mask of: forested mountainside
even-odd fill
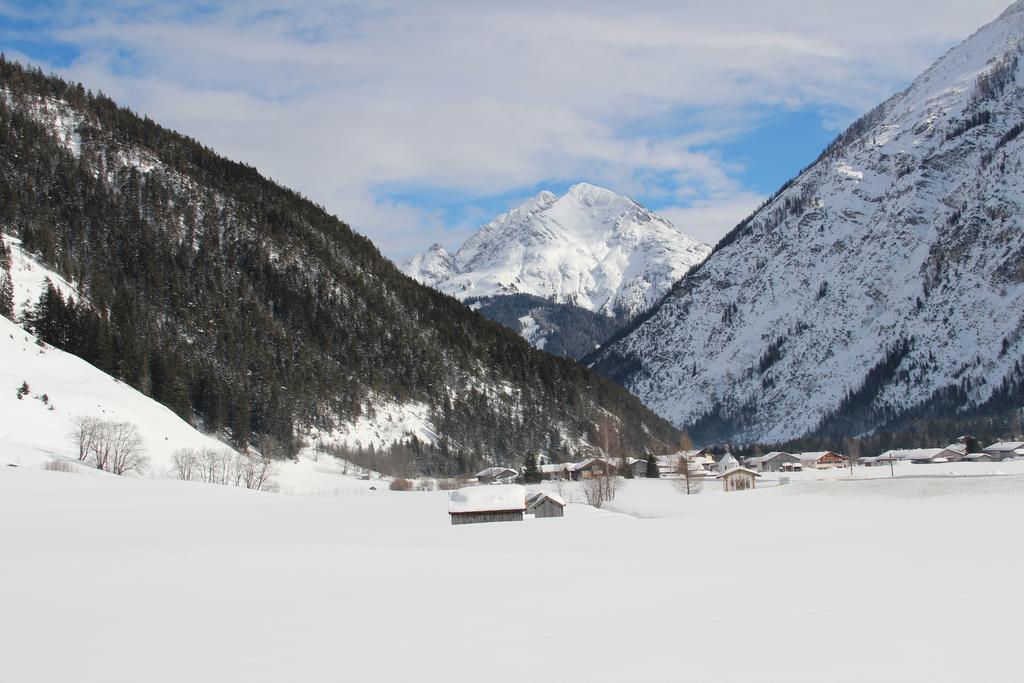
[[[0,228],[75,286],[79,301],[53,288],[23,318],[45,341],[76,354],[166,405],[191,422],[243,445],[278,442],[289,452],[308,434],[326,438],[383,407],[412,406],[426,415],[427,440],[415,443],[418,466],[425,472],[463,472],[482,462],[514,463],[533,450],[565,455],[598,444],[637,453],[668,448],[679,433],[619,386],[574,363],[533,349],[524,340],[459,303],[404,276],[365,238],[309,200],[262,177],[254,168],[222,158],[201,144],[120,107],[101,94],[4,60],[0,67]]]
[[[572,304],[561,304],[536,296],[524,294],[465,299],[464,303],[489,318],[520,334],[535,347],[557,355],[575,359],[581,358],[594,350],[600,342],[608,338],[629,320],[619,316],[609,316],[591,311]]]
[[[505,324],[539,347],[557,354],[577,358],[590,351],[614,329],[659,300],[677,280],[708,255],[711,249],[630,199],[594,185],[578,183],[561,196],[545,191],[479,228],[452,254],[438,244],[402,264],[403,271],[421,282],[463,300],[476,302],[483,314]],[[552,304],[526,307],[527,297],[543,298]],[[514,319],[507,317],[513,308],[522,311]],[[611,319],[603,322],[587,312]]]
[[[808,168],[726,236],[707,260],[675,286],[659,304],[585,361],[626,386],[660,414],[690,431],[696,442],[779,442],[809,434],[836,438],[882,430],[913,430],[942,424],[947,433],[978,421],[1011,425],[1024,404],[1024,174],[1021,155],[1024,142],[1024,84],[1020,59],[1024,37],[1024,3],[1019,2],[940,59],[911,85],[854,123]]]

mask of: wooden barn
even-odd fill
[[[452,525],[477,523],[522,521],[526,505],[526,492],[523,486],[512,484],[483,486],[461,488],[450,493],[448,508]]]
[[[560,517],[564,516],[565,501],[555,493],[542,491],[531,494],[526,501],[526,514],[532,514],[537,518]]]
[[[743,467],[736,467],[718,475],[723,482],[725,492],[736,491],[756,489],[756,479],[762,475],[750,469]]]

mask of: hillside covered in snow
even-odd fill
[[[468,300],[484,314],[520,332],[535,345],[567,355],[583,355],[592,345],[554,346],[550,343],[563,327],[573,326],[563,312],[537,301],[495,302],[494,298],[523,295],[562,305],[570,305],[607,318],[623,321],[652,306],[682,276],[707,256],[711,249],[627,197],[581,182],[560,197],[546,190],[480,228],[452,254],[438,243],[401,265],[405,272],[419,281],[462,300]],[[590,342],[602,339],[607,326],[593,321],[594,331],[587,335]],[[518,315],[510,318],[504,309],[515,305]]]
[[[1012,420],[1024,393],[1024,168],[1022,162],[1024,119],[1024,3],[1018,2],[943,57],[905,89],[857,121],[812,164],[720,242],[711,256],[676,286],[662,304],[610,341],[587,363],[619,381],[675,425],[689,428],[696,441],[779,441],[810,433],[840,436],[939,419],[952,429],[971,416]]]
[[[622,388],[579,365],[532,349],[523,339],[449,298],[404,276],[366,239],[307,199],[262,177],[254,168],[223,158],[199,143],[120,107],[103,95],[0,58],[0,230],[17,249],[12,264],[18,318],[44,342],[71,353],[173,411],[186,422],[234,443],[293,455],[311,440],[368,448],[383,456],[396,440],[411,444],[403,453],[417,472],[465,473],[484,463],[515,464],[528,452],[575,453],[613,440],[639,452],[669,448],[678,433]],[[34,303],[19,280],[36,278],[40,268],[53,271],[53,293]]]

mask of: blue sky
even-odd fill
[[[938,56],[1005,8],[1004,0],[889,1],[721,0],[713,4],[691,0],[588,1],[495,3],[451,0],[424,3],[411,0],[265,2],[29,2],[0,0],[0,50],[96,89],[308,195],[374,239],[385,253],[399,259],[438,241],[454,247],[475,227],[545,188],[559,193],[577,181],[589,181],[635,198],[701,239],[713,242],[804,166],[852,119],[904,85]]]

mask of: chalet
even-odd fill
[[[512,483],[518,478],[519,474],[517,471],[506,467],[490,467],[479,472],[475,475],[480,484],[507,484]]]
[[[803,468],[820,469],[828,469],[836,467],[845,467],[847,463],[846,457],[831,451],[824,451],[822,452],[809,452],[796,454]]]
[[[538,469],[543,480],[565,480],[570,478],[570,471],[571,463],[549,463],[539,465]]]
[[[1024,442],[1018,441],[1005,441],[995,443],[983,449],[985,453],[991,455],[994,461],[1001,461],[1009,458],[1020,457],[1024,457]]]
[[[706,470],[713,470],[714,462],[713,454],[703,449],[697,449],[695,450],[685,450],[669,455],[656,456],[661,476],[674,475],[680,471],[680,467],[679,463],[684,460],[691,464],[697,463]]]
[[[526,514],[532,514],[537,518],[560,517],[564,515],[565,502],[561,497],[554,493],[550,492],[541,491],[531,494],[526,500]]]
[[[963,461],[968,462],[993,462],[993,456],[987,453],[982,452],[980,453],[972,453],[964,455]]]
[[[717,476],[722,479],[725,492],[753,489],[756,487],[756,479],[762,475],[748,468],[737,466]]]
[[[759,472],[772,472],[779,471],[785,463],[799,463],[800,461],[798,457],[785,452],[772,452],[759,456],[745,459],[745,466]]]
[[[630,469],[634,478],[645,478],[647,475],[647,460],[644,460],[630,457],[626,459],[624,466]],[[623,471],[623,466],[621,463],[619,467],[620,472]]]
[[[570,472],[572,479],[577,480],[591,479],[595,477],[606,476],[612,476],[616,474],[618,468],[614,465],[600,458],[591,458],[579,463],[572,464]]]
[[[511,484],[462,488],[449,493],[448,509],[452,525],[478,523],[514,521],[522,521],[526,505],[526,492],[523,486]]]

